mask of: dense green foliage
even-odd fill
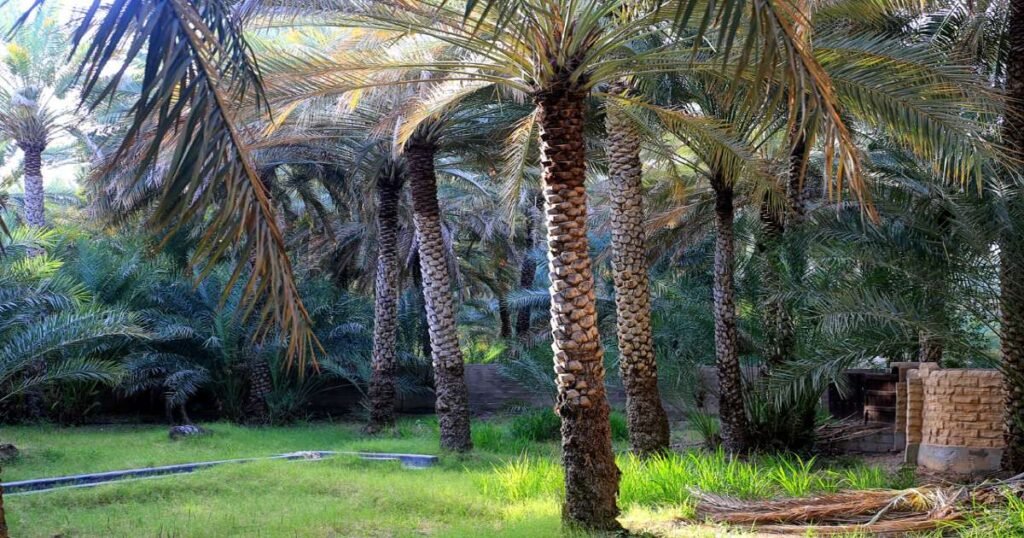
[[[951,19],[920,26],[906,24],[899,14],[878,7],[877,19],[815,43],[821,62],[843,94],[890,79],[887,91],[844,98],[853,116],[847,124],[862,155],[864,191],[832,194],[825,147],[812,148],[807,171],[807,224],[787,230],[782,243],[766,250],[765,207],[781,205],[770,171],[783,151],[778,110],[719,114],[715,87],[699,77],[640,80],[644,100],[604,104],[629,109],[644,132],[643,160],[651,214],[653,325],[663,395],[678,409],[693,408],[697,366],[715,362],[711,292],[714,234],[710,229],[710,193],[704,184],[710,152],[728,152],[746,172],[737,171],[736,296],[740,358],[745,365],[763,365],[772,346],[768,303],[782,304],[795,325],[793,356],[771,376],[769,392],[752,386],[747,411],[766,447],[801,446],[802,431],[784,431],[793,417],[771,411],[819,394],[844,368],[918,357],[926,342],[939,343],[941,360],[950,365],[992,365],[995,359],[998,281],[995,242],[1006,217],[1004,187],[965,172],[992,170],[981,122],[998,111],[964,93],[987,87],[946,49],[963,30]],[[344,73],[351,60],[332,48],[317,57],[316,46],[349,47],[342,31],[326,26],[304,37],[269,31],[256,16],[247,35],[255,47],[245,54],[263,59],[267,100],[286,111],[251,155],[271,197],[313,332],[325,347],[319,368],[287,369],[289,338],[263,325],[270,300],[251,302],[243,286],[255,271],[265,276],[278,269],[245,265],[246,249],[217,251],[229,264],[197,265],[195,255],[211,252],[207,229],[215,212],[196,211],[182,222],[169,223],[161,178],[142,183],[135,167],[167,166],[162,157],[126,155],[115,167],[107,159],[125,138],[125,120],[141,121],[126,107],[139,93],[137,69],[126,69],[109,103],[94,109],[93,171],[82,194],[97,220],[50,203],[58,223],[43,259],[59,265],[59,280],[89,295],[75,299],[131,317],[124,322],[145,329],[120,348],[81,349],[75,359],[102,358],[121,369],[114,389],[75,382],[59,390],[51,413],[64,421],[83,421],[99,391],[118,398],[157,394],[175,414],[193,400],[211,401],[219,416],[241,421],[253,362],[272,363],[273,389],[267,400],[275,423],[305,416],[317,391],[343,380],[364,391],[369,378],[376,223],[370,194],[382,146],[362,135],[385,118],[388,99],[355,95],[360,81]],[[517,379],[545,391],[551,385],[547,350],[547,268],[543,266],[536,200],[537,153],[534,121],[520,105],[495,106],[491,93],[461,92],[438,161],[439,185],[465,357],[472,362],[499,362]],[[424,361],[429,354],[408,200],[403,198],[398,220],[401,275],[400,392],[412,394],[429,386]],[[599,320],[609,373],[618,371],[609,257],[608,189],[598,106],[593,128],[591,181]],[[728,126],[746,113],[768,117],[762,139],[745,139]],[[906,122],[896,116],[914,91],[914,76],[933,81],[926,108],[904,110]],[[50,54],[51,45],[16,36],[11,61]],[[873,72],[832,54],[840,50],[891,62]],[[408,111],[418,119],[446,101],[440,88]],[[825,27],[845,17],[842,7],[830,6],[815,18]],[[359,108],[334,121],[324,115],[337,100]],[[527,311],[527,331],[510,335],[508,319]],[[17,235],[28,235],[16,210],[8,215]],[[324,71],[298,84],[296,77],[313,68]],[[943,167],[929,165],[929,156],[942,156]],[[375,37],[360,45],[379,52]],[[150,218],[150,227],[141,230],[139,215]],[[498,178],[491,162],[504,161]],[[905,44],[896,48],[877,34]]]
[[[395,407],[426,394],[438,417],[414,425],[452,452],[523,453],[517,461],[502,458],[482,487],[489,503],[562,501],[565,522],[593,530],[618,530],[619,507],[690,506],[687,485],[746,498],[801,495],[890,482],[876,471],[818,470],[814,459],[823,392],[844,381],[843,370],[913,360],[952,366],[1000,366],[1006,374],[1006,470],[1024,470],[1024,173],[1024,0],[907,2],[867,0],[748,2],[585,0],[347,0],[343,1],[97,0],[66,26],[57,1],[1,2],[0,103],[0,421],[77,424],[119,415],[189,424],[196,418],[262,426],[346,414],[369,417],[366,433],[405,436],[410,423],[395,424]],[[494,364],[527,389],[553,396],[554,412],[514,408],[508,423],[472,427],[464,362]],[[687,417],[709,451],[674,454],[665,404]],[[548,454],[528,453],[534,444],[560,440],[564,483]],[[53,197],[43,178],[79,186],[74,196]],[[616,458],[612,443],[626,440],[634,456]],[[705,410],[709,390],[718,394],[717,419]],[[625,411],[612,413],[608,402],[625,393]],[[471,495],[455,511],[474,513]],[[7,533],[0,504],[0,538]]]

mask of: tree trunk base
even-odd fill
[[[562,422],[563,463],[566,483],[566,497],[562,512],[563,521],[567,526],[599,531],[617,531],[623,529],[617,519],[619,512],[616,501],[621,473],[616,465],[613,452],[608,449],[611,443],[610,409],[605,402],[587,409],[578,407],[563,407],[559,412]]]
[[[670,448],[670,428],[669,421],[656,389],[652,391],[643,391],[636,394],[627,394],[626,410],[631,452],[639,456],[644,457],[667,452]]]

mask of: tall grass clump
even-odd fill
[[[490,422],[479,422],[473,426],[471,434],[474,446],[481,450],[500,453],[507,452],[519,452],[526,447],[524,443],[519,442],[509,439],[505,426]]]
[[[968,514],[964,520],[950,524],[951,530],[961,537],[972,538],[1013,537],[1024,536],[1024,500],[1011,491],[1005,493],[1006,504],[1002,507],[994,508],[980,506],[974,511]]]
[[[815,458],[804,460],[798,456],[794,458],[772,456],[767,460],[772,468],[772,477],[775,483],[790,497],[802,497],[808,495],[817,489],[832,490],[827,481],[823,484],[821,477],[817,476],[813,469]]]
[[[617,461],[623,474],[620,486],[620,500],[623,505],[684,505],[689,503],[692,492],[697,491],[753,500],[780,497],[800,497],[846,489],[868,489],[891,488],[904,482],[901,475],[892,476],[881,468],[860,465],[839,471],[818,468],[816,460],[784,455],[764,456],[745,460],[729,456],[720,449],[712,452],[694,451],[684,454],[671,453],[642,459],[629,454],[621,456]]]
[[[885,469],[878,467],[857,466],[853,468],[843,470],[841,474],[840,489],[868,490],[873,489],[884,489],[888,488],[899,489],[901,484],[897,484]]]
[[[689,488],[697,481],[692,466],[687,464],[685,456],[675,453],[653,455],[645,459],[629,454],[620,457],[617,462],[622,473],[619,498],[622,505],[646,505],[650,506],[686,504],[690,496]]]
[[[860,465],[846,469],[834,470],[820,468],[816,460],[784,455],[765,456],[743,459],[730,456],[720,449],[713,451],[692,451],[684,454],[674,453],[660,454],[642,458],[629,453],[619,455],[616,461],[622,473],[620,484],[619,501],[622,506],[643,507],[669,506],[685,508],[694,506],[693,493],[698,492],[729,496],[745,500],[754,500],[787,497],[802,497],[845,489],[874,489],[891,487],[895,479],[883,469]],[[561,469],[556,458],[524,454],[496,467],[486,476],[484,487],[488,494],[510,502],[542,498],[554,498],[563,495]]]
[[[549,458],[535,457],[523,454],[516,458],[494,468],[482,483],[486,495],[512,502],[541,498],[562,498],[564,494],[564,486],[562,468],[555,460]]]

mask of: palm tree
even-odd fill
[[[437,195],[437,183],[435,168],[437,145],[429,135],[423,134],[410,139],[406,144],[404,153],[412,196],[424,298],[426,307],[435,377],[436,407],[441,427],[441,447],[452,450],[467,451],[473,447],[470,435],[468,390],[464,380],[464,363],[458,339],[448,262]]]
[[[6,82],[0,89],[0,140],[13,140],[23,153],[22,167],[24,180],[24,218],[30,226],[43,227],[46,222],[44,210],[44,190],[42,172],[42,154],[59,130],[67,130],[68,122],[57,101],[68,89],[70,78],[62,58],[66,53],[66,38],[49,13],[39,12],[18,37],[18,41],[9,43],[0,72],[0,77]]]
[[[389,162],[377,177],[378,204],[377,211],[378,237],[378,253],[375,288],[372,375],[369,388],[370,418],[366,429],[370,434],[394,426],[396,359],[396,343],[398,328],[399,275],[397,238],[398,228],[398,208],[400,192],[404,182],[403,172],[394,162]]]
[[[538,264],[535,258],[534,251],[540,243],[538,230],[543,209],[542,200],[538,193],[534,192],[528,197],[531,203],[523,204],[524,222],[523,244],[521,251],[519,287],[523,290],[530,290],[534,285]],[[531,306],[523,305],[518,308],[516,315],[515,328],[516,336],[522,340],[528,337],[531,325]]]
[[[670,440],[669,421],[660,398],[651,324],[651,311],[644,225],[642,170],[640,155],[641,136],[638,128],[625,113],[610,105],[606,111],[608,174],[611,185],[612,213],[611,227],[613,258],[613,276],[616,300],[618,345],[620,353],[620,373],[627,397],[626,408],[632,452],[643,455],[669,450]],[[629,87],[625,82],[617,84],[610,94],[624,94]]]
[[[348,38],[335,36],[334,49],[310,48],[305,58],[297,57],[292,50],[270,55],[264,63],[275,74],[267,78],[272,101],[288,115],[296,109],[324,99],[333,99],[363,109],[366,123],[358,132],[369,135],[363,144],[383,143],[394,132],[400,133],[391,144],[392,151],[404,164],[404,173],[410,187],[418,257],[435,378],[436,408],[440,420],[442,448],[464,452],[471,449],[468,392],[464,380],[464,362],[458,336],[452,285],[454,265],[446,243],[437,185],[439,172],[472,183],[474,174],[460,168],[464,162],[478,169],[480,163],[493,161],[493,131],[522,115],[522,106],[494,106],[488,92],[476,92],[480,87],[454,88],[417,79],[421,72],[401,73],[395,78],[395,70],[383,69],[366,74],[365,65],[377,65],[390,56],[401,58],[409,53],[407,45],[388,42],[387,54],[381,48],[384,40],[374,41],[375,37]],[[443,99],[452,94],[464,98],[463,107],[445,106]],[[502,286],[491,286],[501,303]],[[315,8],[299,9],[308,17]],[[459,149],[460,157],[448,155],[453,149]],[[352,70],[351,63],[358,63],[363,69]]]
[[[563,516],[569,522],[597,529],[618,528],[615,498],[619,473],[612,457],[601,348],[597,326],[593,282],[586,232],[584,127],[587,98],[596,85],[649,69],[684,70],[705,64],[668,45],[636,53],[627,44],[661,33],[665,25],[677,20],[676,14],[653,5],[632,6],[622,2],[519,0],[490,10],[481,3],[467,2],[468,13],[441,3],[403,1],[391,2],[359,2],[347,5],[339,26],[373,28],[402,34],[411,30],[437,41],[435,48],[449,48],[449,53],[395,61],[351,62],[347,67],[350,73],[396,69],[436,71],[453,91],[435,93],[425,100],[417,121],[407,121],[399,141],[409,140],[416,153],[429,153],[430,147],[417,138],[421,122],[434,121],[434,113],[490,84],[532,98],[540,133],[551,286],[551,316],[559,394],[556,406],[563,423],[563,453],[567,490]],[[789,19],[758,4],[750,14],[762,23],[747,42],[764,41],[774,53],[768,63],[783,56],[792,62],[789,83],[808,90],[807,106],[820,108],[831,127],[831,141],[839,143],[844,175],[857,171],[855,152],[837,114],[817,64],[791,45]],[[316,13],[317,21],[331,20],[331,10]],[[761,81],[772,71],[758,70]],[[621,11],[630,12],[630,17],[614,16]],[[421,157],[423,168],[430,161]]]
[[[288,356],[303,368],[317,346],[309,325],[310,319],[296,287],[293,271],[271,202],[256,169],[241,117],[265,109],[260,76],[239,24],[226,2],[215,0],[197,5],[194,1],[130,0],[109,7],[95,0],[85,10],[71,39],[72,50],[80,54],[72,64],[85,106],[93,110],[118,91],[130,67],[145,49],[144,74],[120,146],[96,173],[101,175],[115,169],[128,157],[136,164],[133,184],[145,187],[155,175],[167,178],[149,222],[156,229],[169,235],[196,221],[197,216],[216,215],[200,224],[205,229],[194,253],[205,273],[228,254],[233,254],[237,268],[232,280],[249,268],[244,288],[247,306],[261,305],[260,320],[282,327]],[[14,25],[20,28],[44,1],[36,2]],[[228,207],[227,211],[207,211],[214,207]],[[210,39],[221,46],[209,47]]]
[[[1001,335],[1005,379],[1006,417],[1007,426],[1006,435],[1007,446],[1003,459],[1003,468],[1015,473],[1024,471],[1024,388],[1024,241],[1019,226],[1024,220],[1024,207],[1019,190],[1009,204],[1010,217],[1017,225],[1004,231],[1000,244],[1000,270],[1002,322]],[[1017,171],[1008,171],[1008,183],[1019,184],[1021,174],[1020,163],[1024,161],[1024,0],[1009,0],[1009,17],[1006,29],[1007,48],[1006,61],[1006,80],[1007,106],[1002,131],[1003,143],[1016,159]]]

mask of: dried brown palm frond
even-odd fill
[[[853,533],[865,533],[882,536],[933,530],[962,519],[978,507],[1005,502],[1006,495],[1024,495],[1024,474],[1007,480],[986,482],[973,486],[940,486],[930,485],[902,490],[847,491],[814,497],[763,501],[748,501],[697,492],[692,493],[698,501],[695,518],[731,525],[751,527],[762,533],[792,535],[837,535]]]

